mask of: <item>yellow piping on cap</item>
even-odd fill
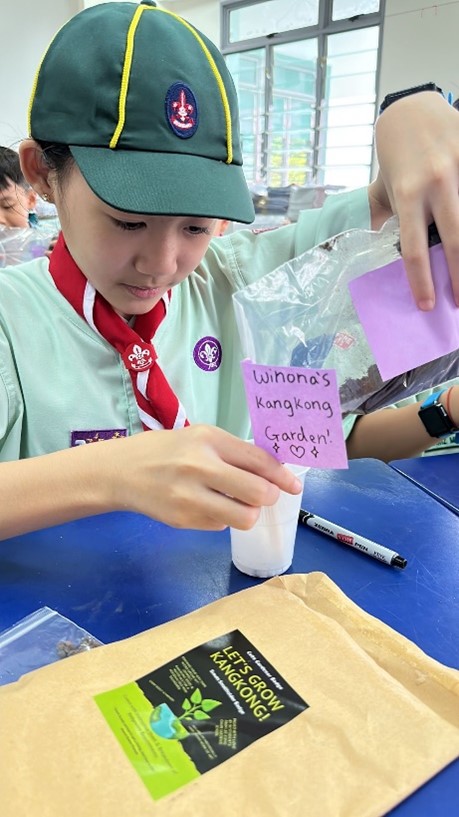
[[[28,106],[27,113],[27,128],[29,137],[32,136],[31,129],[31,116],[33,104],[35,98],[39,77],[40,72],[44,61],[51,46],[60,31],[64,26],[61,26],[51,40],[41,59],[35,74]]]
[[[118,106],[118,122],[109,144],[109,148],[116,148],[118,142],[124,128],[126,111],[126,103],[133,57],[135,32],[142,14],[148,8],[140,4],[136,9],[130,24],[127,35],[125,56],[121,80],[120,91]]]
[[[223,80],[216,64],[209,50],[196,30],[182,18],[178,15],[166,10],[155,7],[139,5],[134,14],[127,35],[125,59],[123,69],[120,89],[119,106],[119,120],[109,144],[110,149],[116,147],[123,130],[125,122],[126,102],[133,56],[135,32],[142,13],[151,11],[164,13],[174,18],[188,29],[198,42],[208,62],[220,92],[225,117],[227,152],[226,164],[231,164],[233,160],[232,141],[232,127],[230,107]]]

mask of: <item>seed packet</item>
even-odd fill
[[[87,631],[49,607],[45,606],[38,609],[9,628],[0,633],[0,686],[16,680],[25,673],[67,657],[73,654],[85,651],[103,644]]]

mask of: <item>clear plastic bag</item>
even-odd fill
[[[100,646],[102,642],[70,620],[50,608],[45,606],[27,616],[0,634],[0,686],[16,680],[25,673],[54,662],[70,655]]]
[[[50,220],[47,222],[40,222],[38,227],[32,228],[11,228],[0,225],[0,268],[23,263],[38,257],[44,256],[48,249],[53,238],[56,237],[59,231],[56,220]]]
[[[349,413],[365,414],[450,380],[459,374],[459,355],[456,351],[385,382],[381,377],[352,301],[348,284],[354,278],[401,258],[398,223],[393,217],[378,231],[351,230],[338,235],[285,264],[233,295],[236,317],[244,355],[255,363],[276,366],[297,366],[309,368],[329,368],[336,369],[343,415]],[[430,246],[441,242],[434,226],[429,231]]]

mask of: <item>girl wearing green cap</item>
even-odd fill
[[[20,146],[21,164],[26,179],[42,198],[55,203],[63,231],[50,259],[41,259],[1,272],[0,287],[0,533],[3,537],[85,516],[120,509],[144,513],[171,525],[206,529],[251,528],[262,505],[274,503],[280,489],[298,494],[302,487],[293,475],[264,451],[246,442],[250,431],[239,367],[242,355],[233,314],[231,293],[327,238],[349,227],[378,228],[395,211],[400,217],[402,247],[414,295],[421,308],[431,308],[434,297],[428,259],[426,225],[434,218],[441,234],[459,304],[458,226],[459,118],[440,94],[425,91],[400,99],[381,116],[375,130],[382,173],[369,188],[330,197],[322,211],[304,211],[296,224],[258,235],[246,230],[211,241],[217,218],[250,223],[254,212],[242,169],[235,90],[223,59],[214,45],[186,21],[151,4],[115,2],[89,8],[72,18],[55,36],[36,73],[29,110],[30,137]],[[433,443],[411,407],[362,418],[349,438],[349,455],[374,455],[375,433],[366,435],[376,415],[398,415],[398,422],[384,420],[384,452],[408,457]],[[449,393],[450,413],[459,420],[459,395]]]

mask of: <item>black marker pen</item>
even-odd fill
[[[299,523],[306,526],[309,526],[320,532],[333,538],[342,543],[350,546],[386,564],[404,569],[407,564],[407,560],[394,551],[373,541],[343,528],[331,522],[305,510],[301,509],[299,513]]]

